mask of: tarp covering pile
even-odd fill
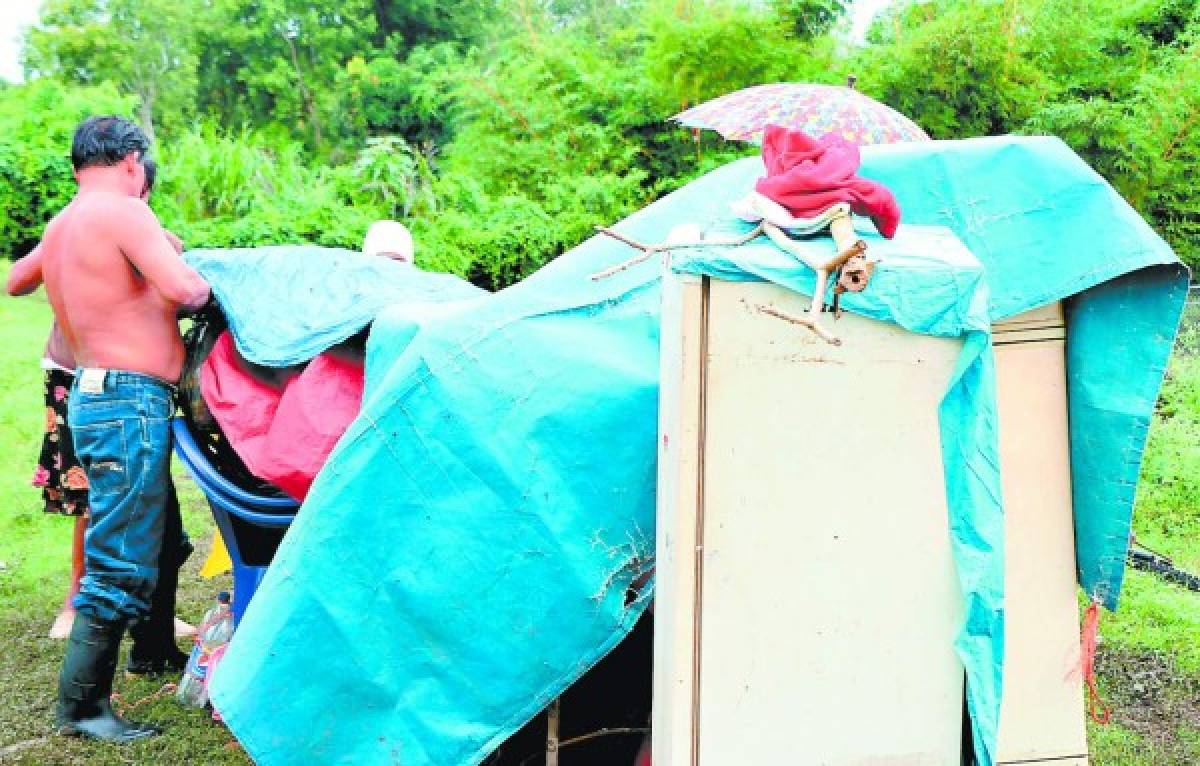
[[[214,679],[212,698],[236,736],[259,764],[345,763],[476,764],[622,639],[645,608],[651,586],[631,598],[630,586],[653,567],[660,262],[650,261],[595,282],[588,275],[630,257],[631,249],[609,238],[593,238],[512,288],[490,296],[442,281],[432,293],[389,273],[362,280],[365,261],[342,253],[336,282],[359,298],[332,299],[328,263],[285,249],[190,256],[216,289],[241,353],[253,363],[281,365],[312,356],[371,322],[362,410],[322,469]],[[1058,140],[1003,138],[880,147],[864,151],[862,175],[881,181],[895,193],[907,222],[892,242],[872,238],[870,247],[884,258],[866,293],[843,297],[844,308],[927,333],[965,337],[964,352],[940,411],[952,532],[967,616],[957,647],[966,667],[978,758],[990,765],[999,705],[1003,617],[1003,530],[988,324],[1034,307],[1067,297],[1072,458],[1080,580],[1087,592],[1115,608],[1145,434],[1186,291],[1186,273],[1164,242],[1093,172]],[[760,159],[746,159],[717,170],[622,222],[620,231],[646,242],[662,241],[677,224],[695,223],[712,232],[737,227],[728,204],[747,193],[764,171]],[[741,248],[708,249],[676,257],[675,268],[736,279],[767,279],[807,293],[813,275],[761,238]],[[963,252],[957,260],[926,252]],[[970,251],[945,247],[956,238]]]

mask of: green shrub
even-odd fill
[[[108,84],[92,87],[66,86],[52,79],[40,79],[26,85],[0,88],[0,241],[4,241],[9,259],[23,256],[37,243],[46,224],[72,197],[75,185],[70,159],[71,137],[80,121],[95,114],[118,114],[130,118],[134,106],[133,99],[119,95],[114,87]]]
[[[312,163],[302,144],[288,139],[271,140],[246,130],[236,134],[222,133],[210,124],[186,132],[164,150],[163,182],[153,201],[165,225],[179,233],[189,247],[238,247],[309,242],[329,246],[358,247],[368,223],[384,215],[383,205],[373,203],[367,195],[359,195],[348,171]]]

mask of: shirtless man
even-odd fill
[[[55,619],[49,635],[53,638],[66,640],[69,636],[75,616],[74,600],[84,573],[84,540],[88,518],[88,489],[83,469],[76,458],[73,439],[67,422],[69,400],[66,394],[73,384],[77,365],[57,323],[53,323],[40,363],[44,371],[44,400],[48,412],[53,411],[53,421],[48,418],[33,485],[41,486],[46,512],[75,516],[69,589],[64,604]],[[188,655],[180,652],[174,641],[174,637],[195,635],[195,628],[173,616],[178,568],[170,565],[183,563],[193,550],[183,531],[176,502],[168,506],[168,527],[163,540],[179,540],[179,545],[163,546],[171,562],[160,561],[160,574],[151,606],[151,617],[131,627],[133,641],[127,673],[154,674],[183,671]],[[35,263],[40,270],[40,260],[28,258],[10,272],[7,290],[13,296],[29,294],[37,287],[29,278]],[[140,198],[147,202],[155,184],[157,165],[153,159],[143,157],[146,179]],[[183,242],[169,230],[163,230],[176,253],[183,253]],[[165,614],[172,615],[170,626],[166,625]],[[39,245],[32,253],[41,253]]]
[[[43,280],[61,332],[80,368],[70,394],[69,418],[77,454],[89,478],[91,514],[85,548],[87,572],[75,601],[76,613],[60,677],[57,719],[61,733],[124,743],[160,733],[156,727],[126,721],[113,713],[109,701],[120,641],[127,625],[147,618],[161,569],[177,566],[182,528],[170,517],[175,495],[169,472],[171,446],[169,420],[174,410],[174,389],[185,357],[176,319],[178,311],[199,309],[211,294],[206,282],[176,254],[153,213],[139,197],[146,177],[141,159],[150,147],[144,134],[134,124],[117,117],[92,117],[80,125],[73,138],[72,159],[79,185],[76,197],[48,224],[38,251],[14,265],[9,291],[31,289]]]

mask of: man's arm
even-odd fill
[[[6,289],[10,296],[23,296],[31,293],[42,284],[42,252],[40,243],[30,253],[13,263],[7,279]]]
[[[194,310],[202,307],[208,300],[210,293],[209,285],[200,275],[178,256],[154,214],[144,202],[131,198],[123,202],[112,222],[118,245],[128,260],[165,299],[179,306]]]

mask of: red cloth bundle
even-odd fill
[[[881,234],[888,238],[893,237],[900,221],[900,208],[893,194],[881,184],[855,175],[861,163],[859,148],[832,133],[816,140],[799,130],[791,130],[775,125],[768,125],[764,131],[762,156],[768,175],[756,183],[756,191],[788,209],[793,216],[800,218],[813,218],[837,203],[848,202],[856,214],[870,216]]]
[[[246,465],[254,474],[273,483],[295,499],[302,501],[336,443],[360,410],[364,386],[364,365],[327,352],[316,357],[299,373],[277,388],[261,381],[246,369],[227,330],[217,341],[201,369],[201,391],[205,401],[230,443]]]

